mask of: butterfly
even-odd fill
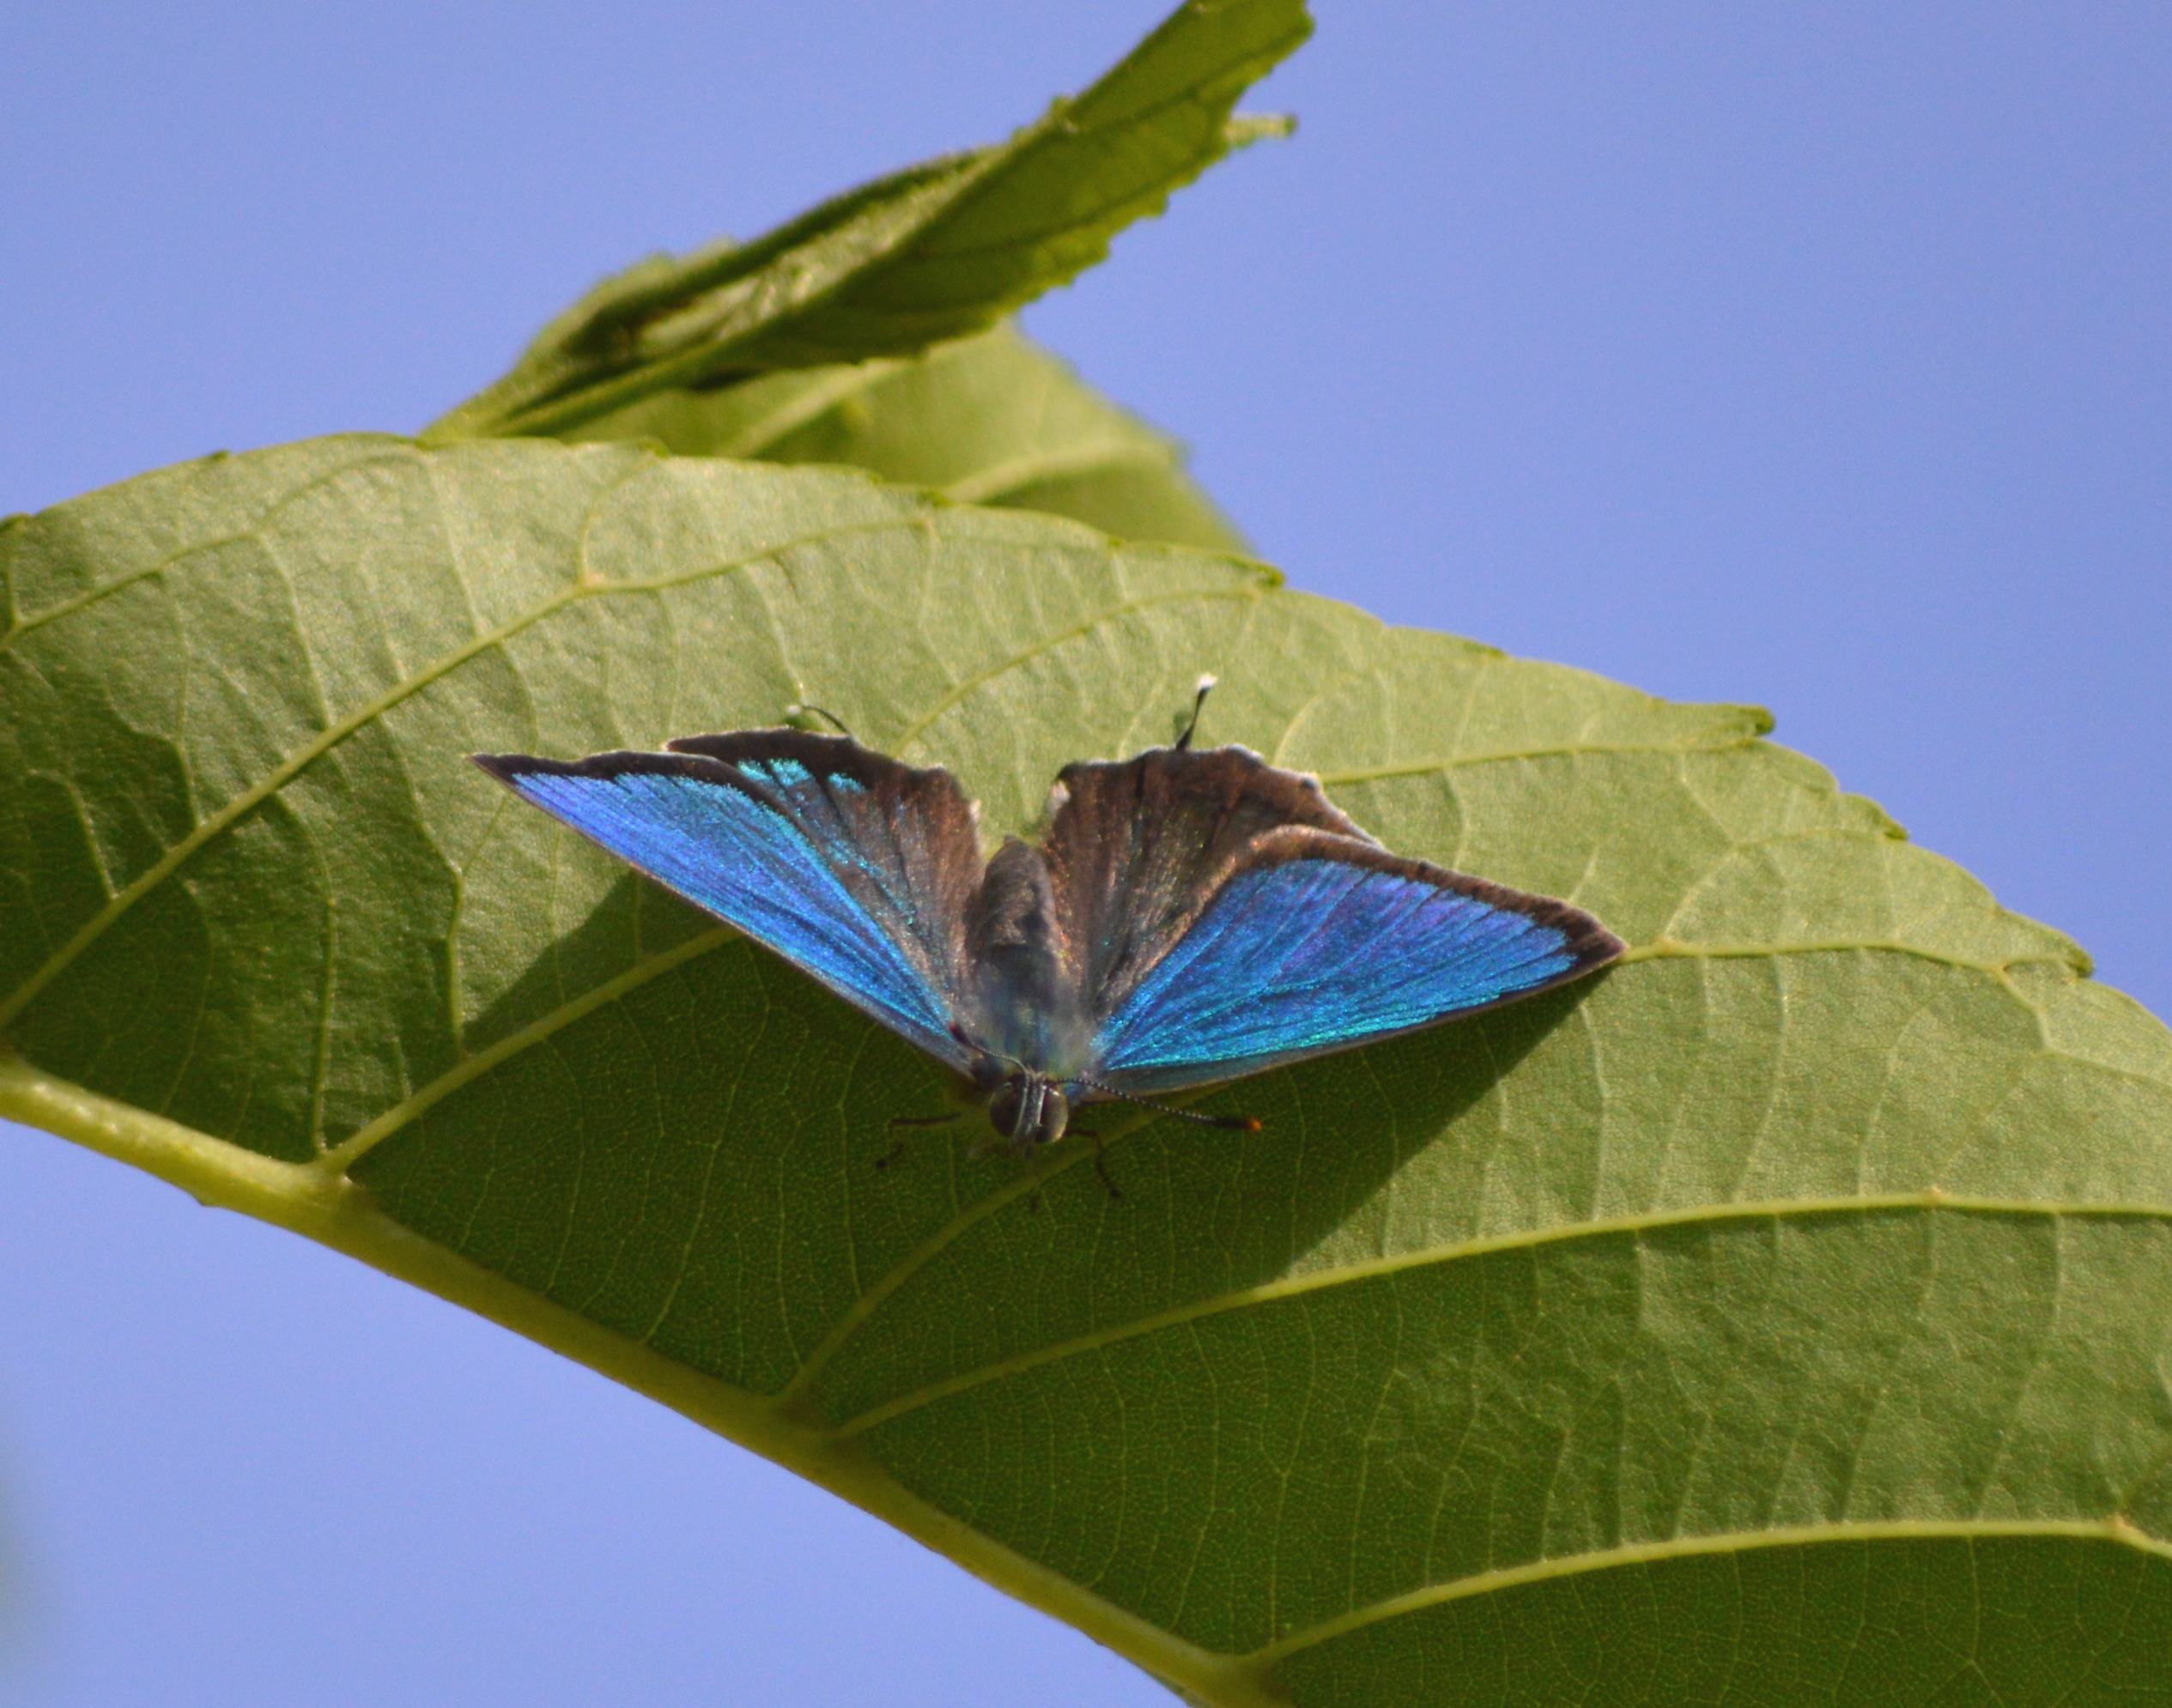
[[[780,726],[675,739],[664,752],[617,751],[566,762],[519,754],[474,754],[476,762],[520,796],[788,961],[960,1075],[1001,1139],[1020,1155],[1063,1137],[1078,1105],[1111,1099],[1141,1103],[1477,1013],[1582,977],[1619,956],[1623,942],[1581,909],[1393,854],[1328,802],[1317,779],[1277,766],[1242,747],[1192,748],[1209,677],[1178,740],[1120,762],[1077,761],[1059,772],[1041,845],[1012,837],[984,860],[974,807],[947,769],[912,767],[841,736]],[[1257,1120],[1167,1111],[1210,1125],[1258,1130]]]

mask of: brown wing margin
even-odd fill
[[[1090,1018],[1106,1017],[1190,925],[1234,867],[1262,836],[1285,827],[1304,827],[1376,849],[1374,839],[1327,801],[1316,778],[1275,766],[1248,749],[1234,746],[1201,751],[1161,747],[1120,762],[1078,762],[1065,768],[1055,784],[1052,821],[1046,845],[1066,958]]]

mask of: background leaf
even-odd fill
[[[780,372],[719,388],[663,391],[569,432],[573,440],[650,440],[679,454],[858,466],[899,483],[930,487],[956,500],[1066,515],[1122,537],[1232,550],[1244,545],[1239,532],[1183,471],[1180,447],[1085,385],[1067,365],[1005,326],[910,357]]]
[[[843,1493],[1211,1703],[1598,1699],[1993,1693],[2010,1703],[2163,1691],[2171,1508],[2172,1041],[2054,933],[2014,917],[1734,707],[1683,706],[1282,591],[1258,567],[1167,547],[1123,547],[1052,518],[946,506],[852,475],[522,442],[432,450],[356,437],[182,466],[60,507],[0,533],[9,627],[0,647],[0,1024],[20,1057],[0,1068],[0,1106],[437,1288],[612,1372]],[[570,753],[773,719],[793,699],[832,705],[871,743],[958,769],[996,832],[1028,824],[1058,765],[1167,738],[1200,669],[1223,676],[1209,730],[1322,774],[1337,800],[1394,847],[1590,905],[1635,945],[1605,979],[1462,1025],[1252,1081],[1219,1095],[1266,1119],[1256,1137],[1138,1126],[1110,1148],[1119,1202],[1060,1148],[1028,1173],[943,1139],[878,1176],[886,1117],[934,1106],[937,1074],[911,1051],[489,786],[460,757],[476,747]]]
[[[1097,83],[1001,144],[911,167],[840,196],[749,245],[715,244],[683,260],[657,257],[604,282],[548,326],[508,374],[433,427],[434,438],[560,433],[663,388],[724,382],[761,372],[906,354],[989,326],[1006,313],[1102,258],[1116,230],[1163,207],[1168,196],[1234,147],[1287,128],[1278,120],[1232,118],[1237,96],[1304,39],[1311,27],[1302,0],[1189,0]]]

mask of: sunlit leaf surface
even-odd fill
[[[2172,1045],[2056,933],[2015,917],[1735,707],[1680,706],[1281,590],[1257,566],[1174,548],[1125,546],[1049,517],[947,506],[852,475],[525,441],[432,450],[359,436],[179,466],[70,504],[0,532],[0,1106],[458,1297],[658,1395],[856,1499],[1212,1703],[2153,1699],[2171,1689]],[[1030,825],[1058,766],[1167,740],[1200,671],[1223,678],[1205,730],[1322,775],[1334,799],[1396,849],[1579,901],[1633,943],[1625,963],[1585,987],[1216,1093],[1266,1123],[1256,1136],[1147,1122],[1111,1141],[1112,1201],[1075,1147],[1026,1172],[943,1132],[881,1173],[888,1117],[939,1107],[938,1072],[905,1045],[507,796],[464,760],[477,748],[567,754],[764,722],[814,699],[876,746],[960,773],[993,833]]]

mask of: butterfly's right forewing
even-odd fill
[[[1263,834],[1286,826],[1307,827],[1367,844],[1371,839],[1326,799],[1314,779],[1271,766],[1247,748],[1229,747],[1208,750],[1156,748],[1124,762],[1082,762],[1067,766],[1059,776],[1047,849],[1061,921],[1085,1008],[1098,1020],[1112,1015],[1190,928],[1223,878]]]
[[[1087,1075],[1120,1093],[1153,1093],[1226,1080],[1482,1010],[1584,974],[1618,954],[1622,946],[1592,917],[1569,905],[1391,855],[1326,799],[1314,779],[1274,766],[1241,748],[1201,752],[1156,748],[1121,764],[1078,764],[1065,769],[1047,846],[1061,922],[1093,1028]]]
[[[1593,918],[1568,904],[1398,857],[1374,845],[1301,826],[1263,835],[1217,886],[1180,940],[1138,980],[1096,1033],[1094,1074],[1119,1090],[1150,1094],[1223,1081],[1480,1012],[1581,977],[1617,958],[1623,946]]]

